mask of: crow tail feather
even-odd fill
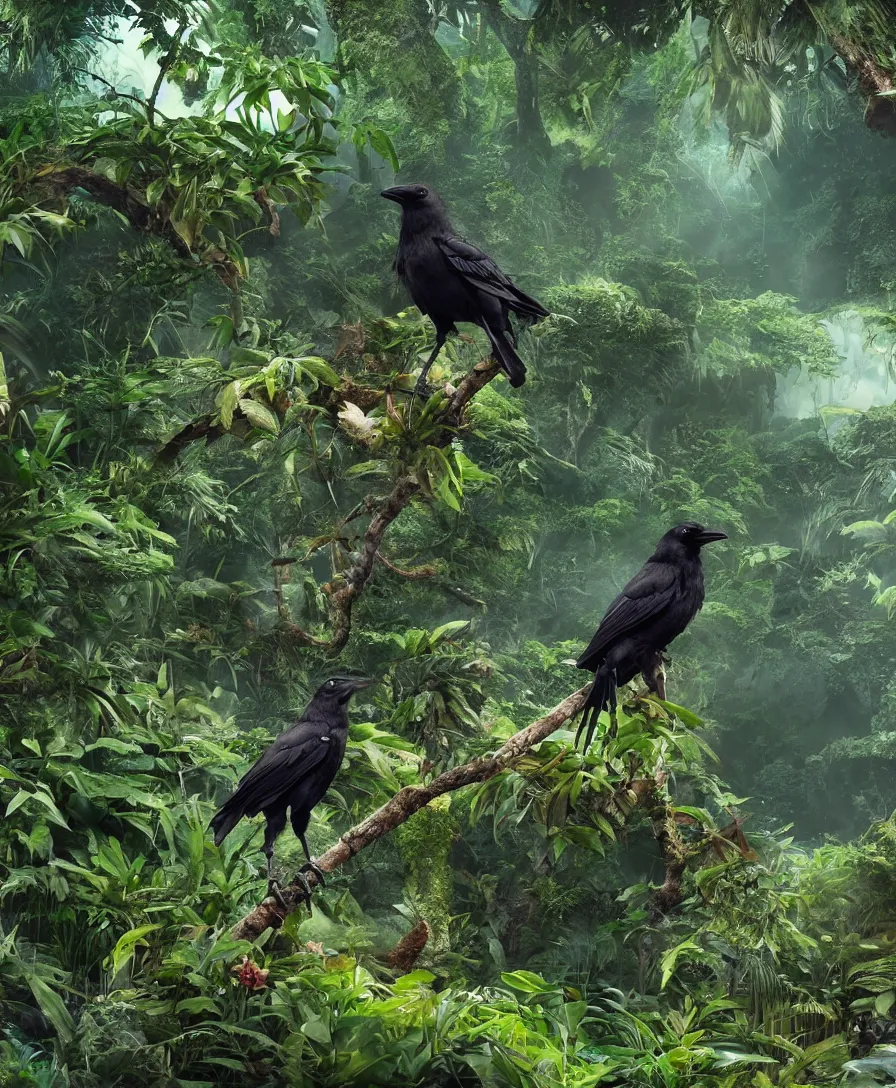
[[[584,749],[587,751],[591,744],[601,712],[606,709],[614,713],[617,703],[616,691],[617,687],[615,670],[604,671],[600,669],[594,673],[594,680],[586,699],[581,720],[575,738],[575,744],[577,747],[582,733],[586,732],[586,739]]]
[[[238,803],[234,804],[236,795],[233,795],[213,817],[210,826],[214,834],[214,841],[216,846],[220,846],[229,833],[233,830],[244,814],[242,808]]]
[[[493,356],[507,375],[511,385],[515,387],[521,387],[525,382],[526,370],[525,365],[502,330],[494,330],[486,324],[485,330],[490,342]]]

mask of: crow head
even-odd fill
[[[412,208],[431,206],[441,206],[441,202],[436,192],[429,187],[421,183],[414,183],[396,186],[383,190],[380,195],[385,198],[394,201],[403,207]]]
[[[317,691],[314,698],[333,702],[340,705],[345,705],[356,691],[366,688],[372,685],[374,681],[370,679],[354,677],[338,676],[326,680]]]
[[[702,547],[712,542],[727,539],[725,532],[708,530],[697,522],[685,522],[675,527],[666,534],[663,540],[673,540],[691,551],[699,552]]]

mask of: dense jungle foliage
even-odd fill
[[[896,21],[890,0],[259,0],[0,0],[0,803],[0,1086],[124,1086],[746,1086],[896,1083],[896,414],[889,385],[896,356]],[[308,832],[317,856],[397,793],[492,752],[585,683],[573,664],[608,603],[669,526],[687,518],[727,531],[729,540],[706,551],[707,605],[672,650],[667,702],[627,689],[618,732],[577,753],[570,720],[499,772],[443,794],[333,871],[313,906],[258,934],[232,928],[266,896],[260,820],[244,821],[218,850],[207,823],[238,777],[333,672],[364,672],[378,682],[355,700],[346,762]],[[481,365],[487,341],[472,327],[450,341],[431,374],[438,391],[413,403],[408,394],[434,336],[391,272],[399,216],[378,192],[397,178],[438,187],[458,228],[554,312],[519,341],[530,372],[520,391]],[[287,880],[303,858],[290,832],[277,844]]]

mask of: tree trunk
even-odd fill
[[[537,58],[530,48],[530,22],[514,18],[506,14],[502,8],[499,0],[480,0],[480,7],[487,25],[491,28],[513,62],[514,68],[516,95],[517,137],[520,146],[547,153],[551,146],[541,118],[539,100],[539,75]]]
[[[896,91],[896,77],[879,66],[873,56],[851,40],[829,29],[827,33],[830,43],[841,58],[849,71],[856,76],[860,92],[867,97],[864,119],[867,127],[888,137],[896,137],[896,97],[881,97]]]

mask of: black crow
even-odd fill
[[[531,323],[550,315],[546,308],[516,287],[489,256],[456,235],[438,193],[425,185],[417,183],[386,188],[380,195],[401,205],[402,217],[397,255],[393,267],[407,287],[415,305],[434,322],[436,333],[436,345],[423,369],[416,389],[422,389],[429,370],[450,333],[456,331],[455,322],[462,321],[477,324],[484,330],[490,342],[492,354],[515,388],[525,383],[525,367],[515,349],[515,336],[508,318],[510,310]]]
[[[320,687],[297,722],[279,736],[243,777],[235,790],[211,821],[215,844],[219,846],[244,815],[251,817],[263,812],[267,822],[262,849],[266,857],[269,893],[279,897],[279,886],[273,876],[274,843],[286,825],[288,807],[293,830],[302,844],[307,860],[296,879],[310,892],[302,874],[313,870],[323,884],[323,874],[311,858],[305,835],[312,810],[323,798],[341,766],[346,747],[349,726],[347,704],[355,692],[370,685],[373,681],[349,677],[333,677]]]
[[[663,654],[667,646],[688,626],[702,606],[705,592],[700,550],[706,544],[728,538],[726,533],[707,530],[700,524],[689,522],[678,525],[663,536],[649,560],[609,606],[591,642],[575,666],[594,673],[594,682],[587,698],[575,743],[586,729],[586,750],[590,745],[600,713],[605,709],[615,712],[617,687],[628,683],[640,671],[650,689],[664,697]]]

